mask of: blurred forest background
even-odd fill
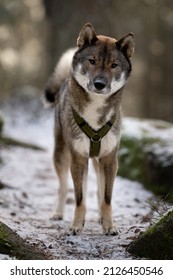
[[[126,1],[118,0],[62,0],[0,0],[0,101],[3,100],[6,96],[13,95],[17,92],[21,93],[35,91],[42,93],[47,80],[54,68],[57,60],[63,51],[68,48],[75,45],[78,34],[83,25],[87,22],[91,22],[93,25],[97,34],[102,34],[114,37],[119,38],[130,32],[134,32],[136,43],[135,55],[132,59],[133,63],[133,70],[132,75],[126,88],[123,103],[123,110],[125,115],[143,117],[164,119],[173,122],[173,0],[130,0]]]

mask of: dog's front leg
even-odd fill
[[[74,217],[73,222],[69,230],[69,233],[74,235],[79,234],[82,232],[84,225],[85,221],[86,207],[86,197],[87,179],[88,163],[88,159],[79,155],[74,154],[72,155],[71,166],[71,172],[73,180],[75,193],[75,201],[76,201]]]
[[[100,186],[99,185],[100,191],[100,212],[101,216],[100,219],[102,226],[104,235],[105,234],[116,235],[117,231],[116,227],[113,222],[112,213],[112,208],[111,203],[112,195],[114,180],[117,170],[118,165],[117,161],[116,152],[117,151],[113,152],[109,155],[104,157],[99,160]]]

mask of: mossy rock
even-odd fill
[[[28,244],[20,237],[10,228],[6,225],[4,223],[0,222],[0,253],[2,254],[6,254],[21,260],[40,260],[49,259],[49,258],[45,253],[40,251],[40,250],[33,247]]]
[[[168,212],[153,226],[140,235],[138,238],[129,245],[128,250],[131,254],[135,255],[135,256],[147,258],[155,260],[167,259],[173,259],[173,210]]]
[[[142,183],[149,189],[153,191],[153,192],[166,198],[173,203],[173,125],[169,123],[161,121],[138,120],[132,118],[128,118],[126,123],[124,123],[123,131],[122,136],[119,153],[119,175],[128,178],[128,179],[138,181]]]

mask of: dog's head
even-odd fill
[[[131,70],[131,64],[130,59],[133,54],[134,50],[134,36],[132,32],[128,34],[119,40],[101,35],[97,36],[91,24],[87,22],[84,26],[80,32],[78,37],[77,42],[78,49],[74,56],[73,61],[72,73],[74,77],[81,87],[85,89],[88,93],[99,94],[112,94],[120,90],[125,84],[130,74]]]

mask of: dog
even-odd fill
[[[45,91],[47,101],[55,103],[55,136],[54,163],[57,174],[59,178],[59,190],[56,208],[51,219],[63,220],[63,216],[67,192],[67,175],[70,168],[74,185],[75,203],[74,219],[68,230],[68,234],[76,235],[81,233],[84,227],[86,210],[86,184],[89,158],[92,158],[97,175],[98,187],[98,194],[100,221],[103,230],[103,234],[110,235],[117,235],[117,230],[116,225],[113,221],[111,200],[114,182],[118,166],[117,154],[121,135],[121,102],[123,89],[130,75],[132,69],[131,62],[131,57],[134,51],[134,36],[131,32],[119,40],[109,37],[101,35],[97,36],[92,25],[88,23],[83,26],[80,32],[77,41],[77,49],[70,49],[61,57],[56,67],[54,72],[48,81]]]

